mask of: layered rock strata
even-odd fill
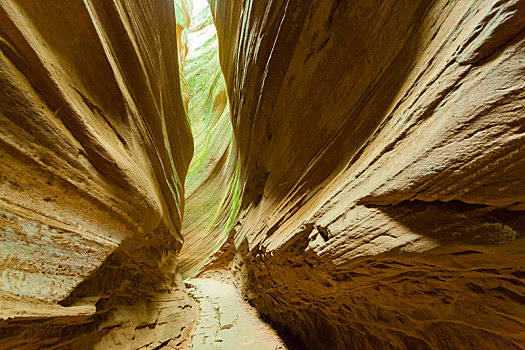
[[[244,190],[240,216],[233,235],[237,253],[236,273],[255,306],[304,340],[312,349],[323,348],[520,348],[525,344],[525,324],[521,316],[525,310],[525,277],[523,269],[525,189],[524,183],[525,121],[525,1],[462,1],[446,0],[406,2],[284,1],[244,1],[241,7],[236,1],[221,0],[211,2],[218,32],[221,63],[229,91],[233,127],[240,154],[240,172]]]
[[[177,271],[176,255],[182,243],[181,226],[184,201],[184,180],[192,153],[192,141],[180,88],[177,49],[176,13],[173,1],[53,1],[6,0],[0,2],[0,227],[0,299],[2,314],[0,325],[0,348],[71,347],[75,348],[156,346],[183,335],[185,323],[191,323],[191,306]]]

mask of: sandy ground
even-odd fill
[[[257,311],[253,307],[243,300],[235,287],[229,284],[206,278],[198,278],[184,281],[189,285],[188,292],[200,306],[200,317],[193,331],[191,349],[202,350],[213,349],[236,350],[234,349],[266,350],[287,349],[282,340],[273,329],[260,318]]]

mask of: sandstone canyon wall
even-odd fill
[[[185,183],[186,205],[182,232],[185,240],[180,256],[180,268],[183,276],[192,276],[196,274],[209,256],[217,250],[225,241],[235,221],[239,206],[240,186],[239,169],[237,159],[237,149],[233,137],[226,86],[219,62],[217,34],[209,6],[199,8],[195,7],[191,17],[191,26],[188,31],[189,50],[184,62],[183,73],[189,96],[188,114],[195,143],[195,150]]]
[[[182,244],[181,226],[184,202],[184,181],[192,153],[192,140],[181,93],[178,64],[176,10],[174,1],[1,0],[0,8],[0,260],[2,268],[0,278],[0,348],[30,348],[51,347],[74,348],[136,348],[184,341],[186,323],[191,322],[191,306],[177,270],[176,255]],[[178,11],[187,11],[179,0]],[[179,29],[179,49],[183,46]]]
[[[239,220],[232,234],[236,258],[226,246],[204,274],[219,273],[220,268],[231,267],[254,306],[299,337],[312,349],[389,348],[511,349],[525,347],[525,214],[525,1],[438,0],[434,1],[248,1],[218,0],[210,1],[218,32],[220,57],[229,92],[232,122],[239,152],[243,195]]]

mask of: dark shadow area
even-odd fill
[[[286,346],[288,350],[302,350],[307,349],[306,345],[301,340],[301,339],[295,336],[288,327],[285,326],[273,321],[269,316],[262,313],[258,312],[260,318],[269,325],[276,331],[278,335]],[[249,303],[254,307],[256,306]]]
[[[396,205],[380,206],[369,206],[379,210],[415,233],[436,239],[442,242],[459,242],[475,244],[499,244],[520,238],[525,235],[525,211],[511,211],[484,205],[470,204],[455,200],[447,202],[438,201],[428,202],[415,200],[402,202]]]

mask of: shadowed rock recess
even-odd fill
[[[525,349],[525,0],[359,0],[209,0],[209,7],[196,0],[0,0],[0,349],[212,349],[272,349],[277,348],[324,349]],[[283,336],[283,342],[243,300],[248,302]],[[200,277],[183,283],[183,277]]]

